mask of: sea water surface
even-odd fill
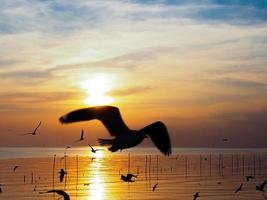
[[[174,148],[172,156],[166,157],[161,154],[154,148],[135,148],[126,151],[111,153],[104,149],[97,151],[97,153],[92,153],[88,147],[72,148],[68,149],[60,148],[2,148],[0,150],[0,186],[2,190],[0,194],[0,199],[11,200],[28,199],[39,200],[48,199],[46,200],[58,199],[60,195],[48,193],[41,194],[52,189],[62,189],[70,195],[70,199],[79,200],[105,200],[109,199],[120,200],[131,199],[142,200],[146,200],[150,199],[161,200],[171,199],[176,200],[191,200],[196,192],[199,192],[199,199],[212,200],[233,200],[238,199],[245,200],[260,200],[265,199],[265,194],[256,190],[256,184],[260,184],[267,179],[267,149],[222,149]],[[125,175],[129,172],[137,176],[132,183],[123,182],[120,178],[121,174]],[[59,173],[60,169],[66,170],[67,174],[62,182],[59,181]],[[243,184],[242,190],[236,194],[235,191],[240,184]],[[249,175],[255,178],[248,181],[245,178]],[[157,184],[155,191],[152,191],[152,187]],[[18,167],[14,172],[14,166]]]

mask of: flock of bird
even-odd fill
[[[101,121],[106,128],[113,139],[98,139],[100,145],[104,146],[108,145],[111,152],[116,152],[116,151],[134,147],[141,143],[144,139],[149,137],[157,148],[165,155],[168,156],[172,153],[171,146],[170,138],[165,124],[159,121],[153,123],[139,130],[132,130],[127,127],[122,118],[119,110],[117,107],[109,106],[95,106],[92,107],[76,110],[64,115],[59,118],[59,121],[64,124],[83,121],[87,121],[96,119]],[[56,193],[63,196],[64,200],[69,200],[70,198],[68,194],[62,190],[57,190],[53,189],[45,192],[40,192],[40,194],[49,193]],[[134,182],[133,178],[137,178],[137,176],[129,173],[125,176],[121,174],[121,180],[125,182]],[[22,134],[23,136],[27,135],[31,135],[35,136],[38,130],[42,123],[42,121],[40,121],[34,130],[30,132]],[[67,173],[63,168],[59,172],[59,178],[61,183],[63,181],[64,177]],[[80,138],[74,142],[80,142],[84,140],[84,131],[82,128]],[[92,154],[102,149],[94,149],[89,143],[88,145],[91,149]],[[14,173],[18,168],[19,166],[14,166],[13,171]],[[154,192],[158,184],[153,186],[152,191]],[[67,146],[66,149],[71,148],[71,146]],[[2,188],[0,186],[0,193],[2,192]]]
[[[166,127],[163,122],[158,121],[144,127],[144,128],[137,130],[132,130],[127,127],[122,118],[118,108],[111,106],[97,106],[76,110],[68,113],[60,117],[59,120],[62,124],[65,124],[96,119],[101,121],[108,131],[113,138],[111,139],[98,139],[100,145],[108,145],[111,152],[116,152],[116,151],[134,147],[141,143],[144,139],[149,137],[157,148],[166,156],[169,156],[172,152],[171,148],[171,144],[168,132]],[[51,193],[56,193],[64,198],[64,200],[69,200],[70,196],[65,192],[66,191],[53,189],[45,192],[39,192],[40,194]],[[125,175],[121,175],[121,180],[128,183],[135,182],[136,175],[129,173]],[[267,180],[256,186],[256,190],[261,191],[263,195],[266,200],[267,198],[264,194],[264,190]],[[40,121],[35,129],[31,132],[23,134],[21,135],[31,135],[35,136],[39,127],[41,126],[42,122]],[[64,169],[60,169],[59,174],[59,181],[63,182],[64,178],[67,173]],[[242,182],[233,193],[237,193],[243,190],[244,185]],[[79,142],[84,141],[84,131],[82,128],[81,134],[79,139],[73,142]],[[88,145],[90,147],[92,154],[103,149],[94,149],[89,143]],[[193,196],[193,200],[195,200],[200,197],[200,192],[196,192]],[[255,178],[252,176],[246,176],[246,180],[249,181]],[[158,183],[156,183],[152,188],[153,193],[156,190]],[[13,171],[14,172],[20,167],[18,166],[14,166]],[[226,142],[229,140],[225,137],[222,141]],[[83,184],[88,187],[89,183],[88,183]],[[71,146],[67,146],[66,149],[71,148]],[[2,192],[1,185],[0,186],[0,193]]]

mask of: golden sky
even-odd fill
[[[86,142],[96,144],[97,137],[108,137],[108,133],[99,122],[87,122],[63,126],[57,121],[60,116],[74,109],[95,105],[109,104],[120,107],[122,115],[129,127],[139,129],[156,120],[164,121],[169,129],[174,146],[202,147],[223,146],[221,138],[229,138],[229,147],[266,147],[267,119],[267,25],[266,6],[251,2],[245,5],[237,0],[234,4],[229,1],[201,1],[197,4],[192,1],[129,1],[79,1],[12,1],[4,0],[0,6],[0,135],[0,146],[64,146],[77,139],[82,128],[86,131]],[[20,134],[32,130],[41,119],[43,123],[36,137],[21,137]]]

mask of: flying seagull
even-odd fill
[[[84,132],[82,128],[80,139],[75,141],[76,142],[83,141],[84,139]]]
[[[246,177],[246,181],[250,181],[250,179],[254,179],[256,177],[249,175],[247,176]]]
[[[59,120],[62,124],[97,119],[101,121],[107,129],[109,131],[110,135],[116,137],[113,139],[99,139],[100,145],[110,145],[109,150],[113,152],[124,149],[133,147],[141,143],[143,139],[149,136],[155,145],[163,154],[168,155],[172,154],[171,148],[171,144],[168,132],[166,127],[163,122],[158,121],[151,124],[139,130],[132,130],[127,127],[123,120],[117,107],[109,106],[95,106],[92,107],[76,110],[62,116]]]
[[[91,149],[92,154],[93,153],[97,153],[96,152],[103,149],[94,149],[89,143],[88,145]]]
[[[14,173],[16,170],[19,166],[14,166],[13,171]]]
[[[58,173],[61,175],[59,176],[60,182],[62,182],[64,178],[64,177],[67,173],[68,172],[64,171],[64,169],[61,169]]]
[[[68,194],[62,190],[58,190],[54,189],[55,190],[50,190],[46,192],[39,192],[40,194],[49,193],[57,193],[59,195],[63,196],[64,200],[70,200],[70,198]]]
[[[193,200],[196,200],[199,196],[200,198],[199,193],[200,192],[196,192],[193,196]]]
[[[42,122],[40,121],[36,128],[35,128],[33,132],[31,132],[23,134],[24,135],[36,135],[36,132],[37,130],[40,126]]]
[[[267,182],[267,180],[264,181],[264,182],[259,185],[256,185],[256,190],[263,192],[265,192],[264,189],[265,186]]]
[[[153,193],[154,192],[158,184],[157,182],[152,188]]]
[[[137,176],[129,173],[125,176],[123,175],[121,175],[121,180],[123,180],[125,182],[134,182],[134,180],[132,180],[132,176],[133,177],[137,178]]]
[[[236,193],[242,190],[243,184],[242,184],[235,190],[235,194]]]

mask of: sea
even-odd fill
[[[264,192],[256,190],[256,185],[262,184],[267,178],[267,149],[231,149],[225,148],[221,149],[211,148],[173,148],[173,153],[169,156],[165,156],[154,148],[134,148],[125,151],[112,153],[102,147],[95,146],[94,148],[99,150],[95,153],[91,152],[90,147],[85,146],[83,147],[69,148],[11,147],[0,147],[0,199],[7,200],[45,200],[65,199],[57,193],[48,191],[55,190],[63,190],[68,194],[71,200],[186,200],[191,200],[195,199],[204,200],[263,200],[267,198],[267,183]],[[125,182],[121,179],[121,175],[133,174],[132,182]],[[62,182],[60,182],[59,172],[62,168],[66,173]],[[238,187],[242,187],[240,191],[236,192]]]

